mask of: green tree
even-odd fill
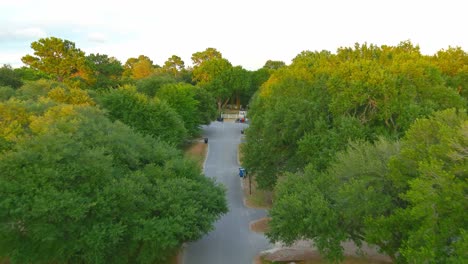
[[[274,71],[258,92],[250,106],[251,125],[247,131],[246,161],[245,166],[257,175],[260,187],[272,189],[279,175],[302,170],[307,162],[311,162],[317,170],[325,171],[337,152],[345,149],[348,140],[364,139],[372,141],[381,136],[394,139],[402,136],[415,119],[427,116],[434,112],[453,107],[460,109],[466,107],[466,101],[453,89],[446,86],[440,70],[432,63],[430,58],[421,54],[418,47],[406,41],[395,47],[356,44],[354,47],[340,48],[335,55],[327,51],[315,52],[305,51],[298,55],[290,65]]]
[[[272,70],[276,70],[286,66],[286,64],[282,61],[280,61],[268,60],[263,67],[265,69]]]
[[[86,61],[88,66],[90,70],[91,87],[95,89],[103,89],[111,87],[116,88],[120,83],[120,79],[122,75],[124,69],[120,61],[113,57],[108,57],[106,54],[91,54],[86,57]]]
[[[179,57],[175,55],[172,55],[171,57],[167,59],[162,68],[162,70],[166,72],[175,77],[177,77],[182,74],[182,73],[185,69],[185,64],[183,60]]]
[[[201,123],[200,117],[200,113],[198,111],[198,106],[200,102],[195,99],[195,92],[196,88],[189,84],[178,83],[180,84],[166,84],[157,92],[156,97],[167,102],[170,107],[173,108],[182,119],[189,135],[192,136],[199,134],[199,127]]]
[[[251,86],[251,76],[249,72],[240,66],[236,66],[231,69],[231,74],[230,72],[231,78],[232,94],[231,98],[235,98],[236,108],[239,109],[241,104],[244,106],[248,104],[250,98],[246,98],[246,94],[248,93]]]
[[[270,212],[272,219],[268,236],[274,241],[283,241],[291,243],[298,239],[311,239],[323,254],[332,261],[342,259],[341,243],[350,239],[360,246],[364,242],[378,246],[380,250],[393,258],[398,263],[463,263],[468,260],[465,252],[461,250],[466,244],[467,210],[466,191],[468,187],[466,179],[466,151],[468,147],[468,119],[465,111],[449,109],[434,114],[428,118],[415,120],[400,143],[393,143],[387,140],[380,139],[373,144],[368,142],[351,143],[346,150],[337,155],[335,161],[323,172],[319,172],[310,164],[303,173],[290,174],[276,186],[276,200],[273,208]]]
[[[303,63],[299,60],[289,68],[283,68],[274,72],[270,78],[257,93],[251,102],[249,115],[251,123],[246,133],[248,143],[244,149],[245,165],[251,172],[255,173],[257,182],[261,188],[272,189],[276,182],[278,176],[288,172],[295,172],[303,168],[309,158],[299,155],[298,143],[306,134],[312,131],[318,120],[325,120],[327,129],[329,121],[329,113],[328,109],[329,95],[324,84],[324,79],[315,80],[312,72],[322,68],[310,68],[304,67]],[[322,60],[322,56],[318,55],[314,60]]]
[[[213,224],[227,209],[223,188],[201,174],[196,165],[183,159],[178,151],[151,137],[139,134],[119,122],[111,123],[97,108],[77,106],[62,105],[50,109],[31,123],[31,136],[0,156],[0,192],[2,199],[0,203],[0,257],[8,257],[15,263],[164,263],[184,242],[198,239],[213,228]]]
[[[23,83],[21,79],[21,76],[9,65],[3,65],[0,69],[0,86],[9,86],[15,89],[21,87]]]
[[[336,160],[326,172],[319,173],[310,165],[306,168],[304,173],[290,174],[283,180],[279,182],[275,189],[276,198],[275,203],[270,213],[272,219],[268,236],[272,241],[283,241],[287,243],[291,243],[299,239],[311,239],[320,251],[327,258],[334,261],[343,260],[343,250],[341,243],[347,241],[354,241],[358,246],[367,241],[368,220],[385,214],[394,207],[392,202],[395,197],[395,191],[388,176],[389,172],[388,163],[389,159],[399,151],[399,144],[381,139],[374,144],[366,142],[358,142],[350,144],[346,150],[338,154]],[[389,249],[387,245],[390,241],[382,241],[378,245],[386,253],[395,258],[395,255]]]
[[[9,86],[0,86],[0,101],[5,101],[9,99],[15,95],[15,89],[14,89]]]
[[[407,132],[402,143],[402,149],[398,156],[390,163],[392,170],[391,177],[400,194],[402,207],[402,211],[394,213],[391,217],[397,218],[399,221],[411,223],[406,239],[402,241],[400,251],[407,261],[411,263],[420,262],[447,263],[451,259],[463,259],[462,263],[468,261],[466,254],[459,255],[458,248],[464,243],[462,238],[468,227],[468,205],[466,198],[468,185],[467,178],[467,162],[466,155],[468,147],[468,118],[465,111],[458,111],[453,109],[435,113],[431,118],[417,120]],[[390,224],[387,228],[395,228]],[[453,263],[461,263],[457,261]]]
[[[176,83],[176,81],[173,77],[166,75],[154,75],[138,80],[136,83],[136,87],[138,92],[145,94],[150,97],[154,97],[158,91],[161,87],[167,84],[171,84]]]
[[[65,84],[49,80],[40,79],[42,80],[35,81],[31,81],[27,82],[20,88],[16,91],[16,95],[14,96],[18,99],[23,100],[37,101],[40,97],[45,97],[51,89],[60,86],[65,88]]]
[[[187,130],[184,126],[184,122],[174,109],[172,109],[166,102],[156,98],[152,99],[142,94],[137,92],[135,86],[125,86],[121,88],[103,93],[97,100],[104,108],[108,110],[109,117],[113,120],[118,120],[130,126],[141,133],[146,134],[175,145],[179,145],[186,138]]]
[[[193,53],[191,58],[193,63],[194,67],[195,68],[199,66],[204,62],[213,59],[220,59],[222,58],[222,54],[217,50],[214,48],[207,48],[205,51]]]
[[[35,81],[41,79],[51,79],[51,77],[47,74],[43,72],[36,69],[33,69],[29,67],[23,66],[24,67],[16,68],[14,70],[20,77],[23,81]]]
[[[198,87],[199,86],[195,86],[195,94],[194,98],[199,102],[198,105],[198,114],[200,119],[200,123],[208,125],[216,118],[217,114],[216,101],[214,97],[206,90]]]
[[[27,64],[33,69],[39,70],[54,77],[59,82],[75,77],[83,75],[85,70],[85,53],[79,49],[75,47],[75,43],[67,40],[64,40],[54,37],[40,39],[32,43],[31,47],[34,51],[34,56],[30,55],[27,55],[22,58],[23,63]]]
[[[202,62],[198,67],[194,68],[193,75],[194,80],[197,82],[197,85],[209,91],[213,96],[216,100],[219,112],[221,112],[222,107],[229,102],[230,99],[233,92],[233,83],[232,66],[230,62],[225,59],[216,57]]]

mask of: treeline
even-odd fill
[[[266,68],[251,72],[233,66],[216,50],[211,48],[193,55],[195,68],[187,68],[179,57],[171,56],[161,68],[144,55],[129,59],[123,66],[117,59],[101,54],[86,54],[69,41],[52,37],[39,40],[30,44],[35,53],[21,58],[27,67],[15,69],[5,65],[0,70],[0,262],[4,257],[15,263],[166,263],[185,242],[197,240],[213,228],[214,222],[227,211],[224,187],[203,175],[195,163],[185,159],[179,149],[188,140],[198,135],[200,124],[209,124],[217,115],[216,102],[220,107],[229,102],[247,102],[260,84],[268,78],[272,70]]]
[[[255,175],[259,187],[275,191],[275,200],[270,214],[272,219],[268,237],[273,241],[293,242],[299,239],[311,239],[322,253],[330,260],[337,261],[343,258],[342,242],[353,241],[359,246],[364,242],[377,246],[397,263],[464,263],[468,261],[468,181],[468,121],[466,113],[468,94],[468,54],[459,48],[444,49],[432,56],[421,55],[419,47],[403,41],[397,46],[357,45],[351,48],[339,48],[335,54],[327,51],[315,52],[305,51],[298,55],[289,66],[277,70],[261,88],[252,100],[250,111],[251,124],[246,132],[245,165]]]

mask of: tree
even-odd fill
[[[298,239],[311,239],[325,257],[331,260],[337,261],[343,259],[343,249],[340,243],[350,240],[355,242],[358,246],[365,242],[367,223],[367,219],[384,214],[392,207],[393,189],[388,178],[389,169],[387,165],[389,159],[398,152],[400,145],[381,139],[374,145],[367,142],[358,142],[350,144],[346,151],[340,152],[335,163],[324,173],[317,172],[312,166],[307,166],[304,173],[291,174],[279,183],[275,189],[277,199],[270,213],[272,219],[268,236],[272,241],[283,241],[289,244]],[[387,248],[382,245],[381,249],[388,253]]]
[[[272,189],[278,176],[288,172],[301,171],[309,161],[320,171],[325,171],[338,151],[345,149],[348,140],[364,139],[372,141],[381,136],[394,139],[402,136],[416,118],[429,116],[432,112],[454,107],[462,110],[466,105],[466,101],[453,89],[445,85],[442,74],[429,58],[421,54],[418,47],[408,42],[403,42],[396,47],[355,44],[354,48],[340,48],[335,55],[327,51],[315,52],[305,51],[294,58],[292,64],[274,71],[251,101],[249,115],[252,123],[247,131],[246,159],[245,166],[257,175],[257,179],[260,187]]]
[[[177,77],[179,76],[181,72],[185,70],[185,65],[183,60],[179,57],[175,55],[172,55],[164,64],[162,68],[163,70],[164,71],[175,77]]]
[[[201,125],[200,114],[198,111],[198,106],[200,102],[195,99],[195,92],[196,88],[189,84],[178,83],[180,84],[166,84],[157,92],[156,97],[167,102],[170,107],[173,108],[182,119],[189,135],[192,136],[199,134],[199,126]]]
[[[263,67],[265,69],[272,70],[276,70],[286,66],[286,64],[282,61],[278,61],[268,60]]]
[[[124,86],[124,87],[106,92],[99,96],[97,100],[104,108],[108,110],[109,117],[113,120],[119,120],[143,134],[150,135],[157,139],[170,143],[174,145],[179,145],[186,138],[187,132],[183,121],[176,111],[169,106],[166,102],[156,98],[152,99],[142,94],[137,92],[135,86]]]
[[[242,100],[240,99],[247,97],[245,96],[251,86],[251,77],[248,71],[244,69],[240,66],[236,66],[231,69],[231,80],[232,90],[233,92],[232,97],[235,98],[236,108],[236,109],[240,109],[240,104],[244,105],[244,106],[248,104],[248,100]]]
[[[198,101],[198,111],[200,125],[201,124],[209,125],[217,116],[217,113],[216,102],[215,98],[206,90],[197,86],[195,86],[195,94],[194,98]]]
[[[0,156],[0,194],[2,198],[0,205],[0,257],[9,257],[12,262],[25,263],[64,263],[68,262],[93,263],[167,263],[167,259],[185,242],[197,240],[213,228],[213,224],[227,209],[223,188],[201,174],[195,163],[182,159],[180,153],[166,144],[135,132],[120,122],[111,122],[96,108],[90,107],[62,105],[49,109],[45,114],[34,119],[31,124],[31,135]]]
[[[227,60],[222,58],[212,58],[201,63],[198,67],[194,68],[193,77],[199,86],[205,89],[211,93],[215,98],[217,102],[218,107],[218,111],[221,112],[222,106],[225,104],[227,104],[233,92],[233,84],[232,67],[231,63]]]
[[[6,101],[15,95],[15,89],[14,89],[9,86],[0,86],[0,101]]]
[[[116,88],[120,83],[120,79],[124,70],[122,64],[116,58],[112,57],[108,57],[106,54],[91,54],[86,57],[86,61],[89,68],[91,72],[91,87],[95,89],[103,89],[111,87]]]
[[[26,82],[21,88],[17,89],[15,97],[18,99],[23,100],[36,101],[41,97],[45,97],[52,88],[60,86],[65,88],[65,84],[54,81],[41,79],[42,80]]]
[[[149,57],[142,55],[141,55],[137,58],[129,58],[125,64],[124,67],[124,76],[130,77],[136,80],[144,78],[149,76],[154,73],[155,65],[154,67],[153,62]]]
[[[36,81],[40,79],[51,79],[51,77],[50,75],[36,69],[33,69],[29,67],[23,66],[24,67],[16,68],[14,70],[20,77],[23,81]]]
[[[313,72],[321,68],[307,68],[298,60],[295,65],[275,71],[270,78],[255,95],[251,102],[249,115],[251,123],[246,133],[247,143],[244,149],[245,161],[245,167],[256,175],[257,182],[262,189],[273,189],[279,175],[289,172],[295,172],[303,168],[307,159],[299,155],[298,143],[306,134],[312,132],[318,120],[325,120],[327,130],[328,126],[329,112],[328,108],[329,95],[323,83],[325,79],[315,80]],[[322,56],[318,56],[315,60],[322,60]]]
[[[193,53],[191,58],[193,62],[194,68],[196,68],[202,64],[203,62],[208,61],[214,59],[220,59],[222,58],[222,54],[214,48],[207,48],[205,51]]]
[[[138,80],[136,83],[136,87],[138,92],[145,94],[150,97],[154,97],[158,91],[161,87],[167,84],[171,84],[176,83],[176,81],[172,76],[164,75],[153,75],[155,76],[151,76]]]
[[[468,118],[465,111],[458,111],[454,109],[450,109],[443,111],[437,112],[429,118],[416,120],[405,135],[400,153],[390,164],[392,171],[391,178],[402,199],[402,211],[397,211],[387,218],[396,218],[400,221],[412,223],[408,229],[406,239],[401,242],[400,252],[409,263],[423,262],[447,263],[453,259],[468,261],[465,253],[459,254],[458,248],[464,243],[463,236],[466,232],[468,224],[468,204],[466,200],[466,191],[468,187],[466,170],[467,166],[468,134]],[[390,223],[386,229],[395,228]]]
[[[19,88],[23,83],[21,79],[21,76],[9,65],[2,65],[4,66],[0,68],[0,86],[9,86],[15,89]]]
[[[401,143],[380,139],[374,143],[364,142],[357,142],[349,144],[346,150],[338,153],[334,162],[323,172],[318,172],[310,163],[303,173],[290,174],[276,185],[276,201],[270,213],[272,219],[268,235],[272,241],[283,241],[290,244],[298,239],[311,239],[323,254],[331,260],[339,260],[342,256],[341,242],[353,240],[358,246],[365,242],[378,246],[380,250],[393,258],[397,263],[465,263],[468,259],[465,252],[459,250],[466,245],[467,210],[466,193],[466,155],[468,147],[468,120],[466,112],[449,109],[440,112],[436,112],[430,117],[416,120],[408,130]]]
[[[30,55],[27,55],[22,58],[23,63],[28,64],[31,68],[36,69],[53,76],[57,81],[61,82],[77,76],[83,75],[85,64],[85,53],[79,49],[75,47],[75,43],[67,40],[64,40],[54,37],[43,38],[36,41],[31,44],[31,47],[34,51],[34,56]]]
[[[91,98],[85,90],[75,88],[61,87],[57,87],[53,89],[52,89],[48,92],[47,97],[58,103],[70,104],[75,105],[95,105],[94,101]]]
[[[447,49],[438,51],[432,58],[434,63],[440,70],[443,74],[447,85],[458,92],[462,96],[466,99],[468,99],[468,54],[459,47],[450,47]]]

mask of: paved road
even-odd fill
[[[249,223],[254,220],[264,217],[267,213],[263,210],[251,209],[245,207],[243,203],[243,196],[240,177],[238,176],[237,147],[241,139],[241,129],[245,128],[245,124],[225,122],[214,122],[210,125],[204,127],[204,135],[209,138],[208,149],[208,156],[205,165],[205,176],[214,178],[219,182],[225,185],[228,190],[227,195],[229,208],[229,212],[220,219],[215,225],[215,230],[204,236],[201,240],[188,244],[184,256],[184,264],[251,264],[255,255],[261,251],[269,248],[269,244],[267,240],[263,235],[254,233],[249,230]]]

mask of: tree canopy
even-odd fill
[[[32,43],[31,47],[34,51],[34,55],[27,55],[22,58],[23,62],[30,67],[51,75],[59,81],[63,81],[73,77],[82,76],[85,70],[85,53],[79,49],[75,47],[75,43],[67,40],[64,40],[54,37],[40,39]]]
[[[186,137],[187,130],[184,125],[183,120],[174,109],[169,106],[166,102],[156,98],[150,98],[142,94],[137,92],[135,86],[125,86],[119,89],[106,92],[99,97],[98,101],[104,108],[108,110],[109,117],[113,120],[118,120],[132,127],[142,133],[153,136],[155,138],[177,145],[181,144]]]
[[[186,241],[196,240],[213,228],[212,223],[223,213],[227,212],[223,189],[211,180],[201,175],[196,165],[183,159],[177,150],[148,136],[142,136],[119,122],[113,123],[98,110],[88,106],[59,105],[48,110],[30,123],[31,135],[28,139],[19,142],[10,151],[4,152],[0,158],[0,191],[2,198],[0,205],[0,220],[2,224],[0,231],[0,256],[9,256],[13,262],[49,263],[53,262],[134,263],[163,262]]]
[[[464,67],[464,53],[456,50],[439,52],[437,56],[425,56],[409,42],[403,42],[396,46],[355,45],[349,48],[340,48],[335,55],[327,51],[315,52],[304,51],[294,59],[292,64],[275,70],[254,96],[250,111],[251,124],[247,131],[247,145],[243,148],[245,165],[255,176],[259,187],[274,190],[275,198],[270,214],[272,218],[268,235],[272,242],[280,241],[289,244],[300,239],[310,239],[325,257],[332,261],[340,261],[343,257],[342,242],[353,241],[358,247],[365,243],[375,246],[398,263],[465,263],[468,259],[466,252],[468,216],[466,169],[467,131],[466,99],[463,94],[463,87],[456,83],[463,74],[458,70]]]
[[[227,211],[224,188],[202,174],[197,164],[184,158],[180,151],[170,145],[180,144],[181,136],[176,133],[185,131],[179,116],[165,101],[148,98],[131,87],[104,92],[99,102],[108,107],[106,111],[100,110],[86,91],[49,80],[29,82],[18,89],[6,100],[0,102],[0,196],[0,259],[7,257],[13,263],[165,263],[186,242],[197,240],[212,229],[215,221]]]

